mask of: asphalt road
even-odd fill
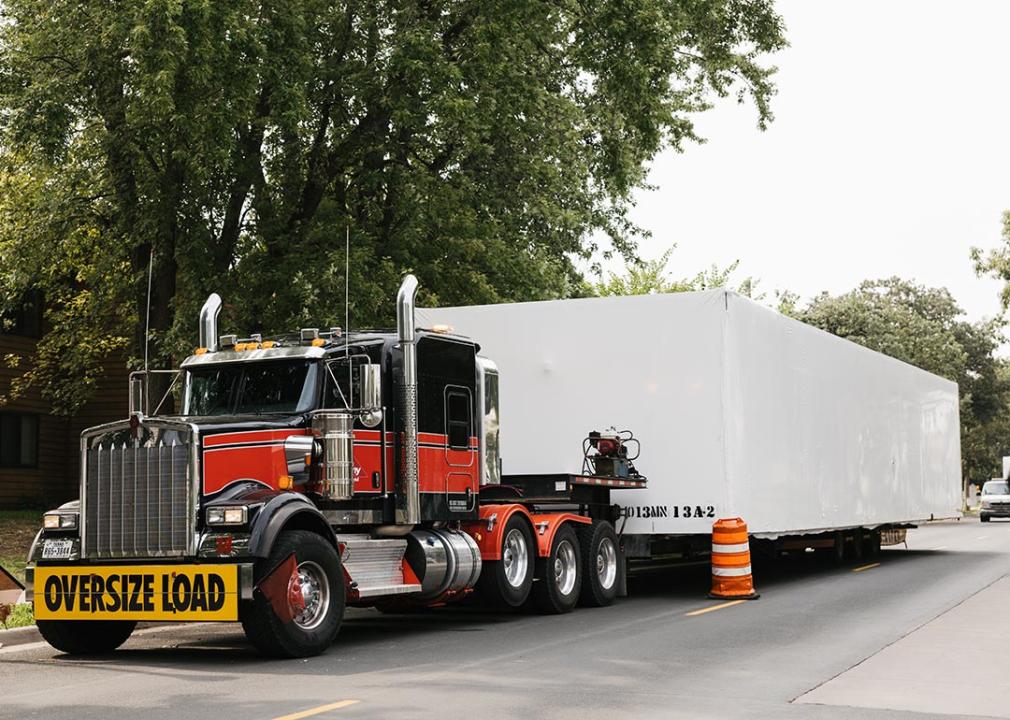
[[[388,718],[670,718],[931,718],[931,714],[846,706],[847,686],[831,686],[831,705],[794,700],[825,684],[951,610],[1010,573],[1010,523],[966,520],[909,531],[909,549],[884,549],[878,565],[837,567],[808,555],[758,568],[760,600],[729,605],[706,599],[708,567],[655,570],[634,578],[630,597],[607,609],[581,609],[568,616],[496,615],[464,610],[447,610],[410,615],[383,615],[370,611],[352,611],[334,647],[326,655],[302,661],[266,661],[253,654],[236,625],[196,625],[145,630],[116,653],[99,659],[75,660],[38,645],[0,649],[0,718],[197,718],[210,720]],[[1006,664],[1003,652],[991,661]]]

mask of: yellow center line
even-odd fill
[[[878,562],[855,568],[851,572],[860,572],[874,568],[878,567],[882,564]]]
[[[708,607],[686,613],[685,616],[690,617],[701,615],[718,610],[726,608],[746,602],[748,601],[744,599],[731,601]]]
[[[298,712],[273,718],[273,720],[298,720],[345,707],[361,702],[353,699],[351,700],[345,700],[324,705]]]

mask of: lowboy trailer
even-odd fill
[[[585,465],[576,472],[533,473],[502,483],[499,449],[499,371],[470,338],[415,327],[416,278],[407,275],[397,296],[397,332],[352,333],[311,328],[280,338],[218,336],[219,296],[211,295],[200,315],[200,347],[182,363],[175,380],[181,388],[181,412],[171,416],[146,415],[147,374],[131,375],[130,419],[85,430],[81,440],[80,498],[48,513],[31,549],[26,575],[40,633],[53,647],[69,653],[108,652],[126,641],[138,621],[241,621],[249,640],[265,654],[292,657],[319,654],[335,640],[346,605],[388,608],[442,605],[478,592],[483,602],[507,608],[532,603],[545,613],[568,613],[578,604],[608,605],[619,595],[624,575],[622,550],[614,525],[621,511],[611,500],[611,490],[641,491],[647,480],[635,470],[622,437],[596,432],[569,448]]]

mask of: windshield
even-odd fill
[[[314,407],[317,385],[318,363],[304,360],[274,361],[226,365],[190,370],[185,410],[185,415],[198,416],[306,412]]]
[[[1010,485],[1006,482],[990,482],[983,485],[982,495],[1006,495],[1010,494]]]

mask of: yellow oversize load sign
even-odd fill
[[[115,566],[36,567],[35,573],[34,616],[38,619],[68,619],[191,621],[234,621],[238,619],[238,565],[127,565]]]

